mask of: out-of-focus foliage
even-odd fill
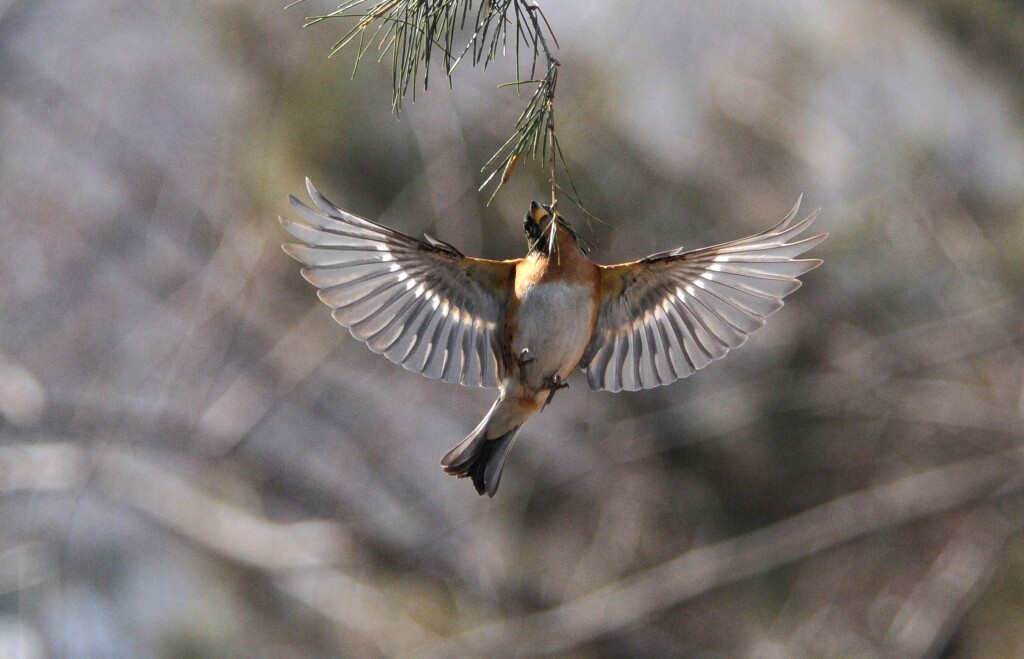
[[[436,461],[482,416],[494,393],[429,382],[372,354],[335,325],[278,245],[287,238],[274,221],[307,175],[344,207],[413,234],[426,230],[470,253],[503,259],[523,252],[520,217],[547,186],[540,168],[522,169],[490,208],[477,192],[480,166],[503,141],[523,103],[501,72],[457,71],[453,90],[434,85],[396,120],[390,113],[390,69],[369,63],[350,81],[351,57],[324,58],[335,35],[299,27],[314,8],[228,0],[182,3],[110,0],[7,0],[0,10],[0,656],[323,656],[572,653],[791,656],[1018,656],[1024,653],[1024,493],[1024,114],[1018,4],[955,2],[650,2],[630,11],[611,1],[545,4],[560,41],[559,134],[586,206],[609,225],[576,222],[600,262],[615,262],[684,244],[694,247],[749,234],[780,218],[801,191],[832,237],[814,253],[826,260],[760,333],[728,359],[668,388],[635,394],[592,393],[580,379],[524,431],[494,501],[443,474]]]

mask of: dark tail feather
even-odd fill
[[[470,477],[479,495],[487,494],[490,498],[494,496],[498,488],[504,463],[521,427],[517,426],[502,436],[488,441],[485,436],[486,423],[489,419],[489,414],[474,431],[451,450],[440,460],[445,472],[459,478]]]

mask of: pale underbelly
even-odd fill
[[[545,283],[531,288],[521,299],[518,313],[516,330],[512,337],[513,356],[521,356],[523,349],[528,349],[527,362],[522,366],[520,374],[523,385],[535,390],[542,388],[554,374],[566,379],[578,363],[590,339],[595,303],[590,287],[577,284]]]

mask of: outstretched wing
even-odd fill
[[[801,221],[794,222],[800,201],[778,225],[754,236],[688,252],[679,249],[655,254],[636,262],[602,267],[602,295],[595,332],[580,364],[587,370],[589,385],[596,390],[636,390],[657,387],[688,376],[745,342],[748,335],[762,327],[766,318],[784,305],[781,299],[801,286],[797,277],[820,265],[822,260],[794,258],[823,241],[827,233],[788,243],[810,225],[817,215],[817,211]]]
[[[320,194],[307,178],[307,190],[319,210],[311,209],[293,196],[290,203],[306,222],[280,218],[285,229],[303,243],[283,245],[285,252],[306,266],[300,270],[304,278],[317,287],[320,299],[333,309],[333,318],[374,351],[407,368],[431,378],[474,386],[496,387],[503,375],[500,343],[503,339],[505,302],[516,261],[500,262],[466,257],[446,243],[428,237],[428,244],[340,209]]]

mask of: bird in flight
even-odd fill
[[[422,241],[343,210],[321,195],[307,178],[307,189],[316,209],[291,196],[290,202],[303,221],[280,218],[285,229],[301,242],[283,245],[285,252],[303,264],[301,275],[318,289],[318,297],[333,310],[333,318],[376,353],[428,378],[499,389],[498,398],[476,428],[440,460],[446,474],[470,479],[480,495],[495,496],[506,458],[525,421],[546,407],[577,366],[585,370],[591,389],[612,391],[650,389],[686,377],[739,346],[802,284],[797,277],[820,265],[822,260],[795,258],[820,243],[827,233],[796,240],[818,214],[796,221],[800,201],[780,223],[753,236],[691,251],[677,248],[624,264],[602,266],[589,259],[569,223],[551,207],[533,202],[523,221],[528,250],[524,258],[500,261],[467,257],[450,245],[428,235]]]

